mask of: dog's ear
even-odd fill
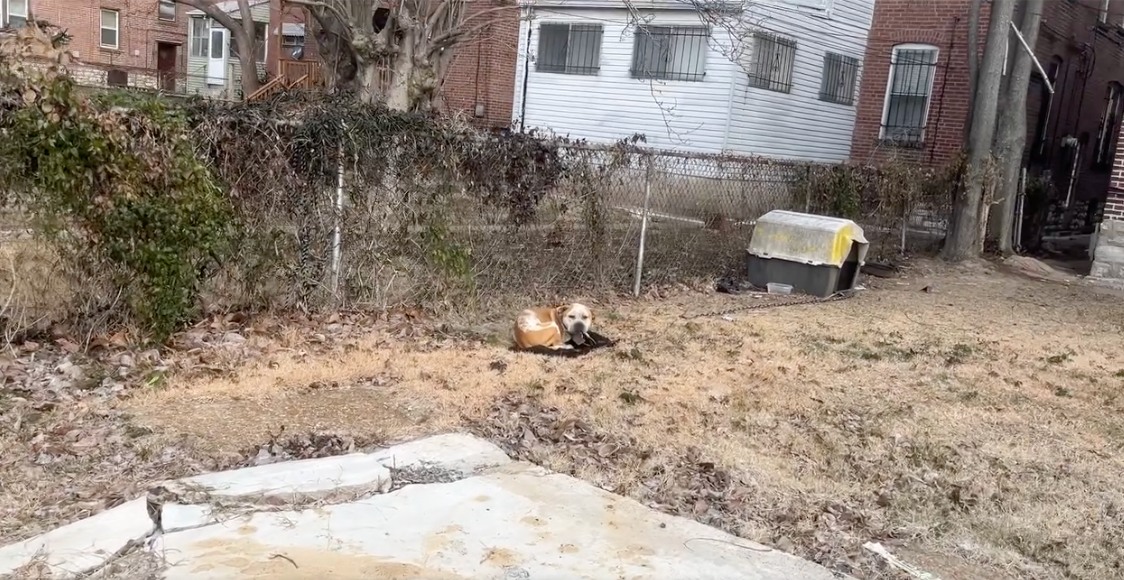
[[[559,318],[563,318],[570,305],[565,304],[554,307],[555,315]]]

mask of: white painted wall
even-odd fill
[[[849,157],[858,101],[857,92],[861,81],[862,63],[873,13],[873,0],[800,0],[808,4],[825,3],[829,7],[821,10],[776,6],[760,3],[753,6],[754,21],[762,29],[797,41],[792,89],[790,94],[749,87],[748,76],[744,72],[736,77],[727,148],[730,152],[815,161],[832,162],[844,161]],[[861,67],[856,78],[854,103],[848,106],[819,100],[825,51],[858,58]],[[752,55],[753,43],[751,38],[743,43],[747,65]]]
[[[716,46],[729,46],[723,30],[714,30],[706,60],[705,76],[702,81],[639,80],[631,77],[634,36],[634,28],[626,25],[628,12],[623,9],[563,9],[534,9],[522,25],[516,87],[515,120],[519,121],[523,75],[527,52],[527,32],[530,27],[531,66],[526,81],[525,128],[551,129],[558,134],[600,142],[611,142],[639,133],[644,134],[650,146],[709,152],[720,151],[724,140],[731,85],[735,71],[734,63],[717,52]],[[594,76],[536,72],[534,62],[538,48],[540,25],[544,23],[601,23],[603,27],[599,73]],[[690,10],[659,10],[652,12],[651,25],[701,25],[699,16]]]
[[[712,25],[704,81],[651,81],[630,78],[634,36],[628,13],[618,0],[537,0],[523,7],[513,113],[516,126],[549,130],[557,134],[607,143],[641,132],[652,147],[714,153],[726,152],[828,162],[841,161],[848,157],[858,102],[845,106],[818,100],[825,50],[863,59],[875,0],[756,0],[746,3],[745,19],[760,29],[797,40],[793,88],[788,94],[748,87],[747,69],[752,56],[753,38],[731,40],[728,27]],[[536,72],[535,68],[541,24],[550,23],[601,23],[603,30],[599,73],[594,76]],[[653,25],[697,25],[703,22],[683,0],[644,0],[632,4]],[[861,67],[854,89],[861,81]]]

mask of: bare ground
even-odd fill
[[[601,331],[621,341],[616,347],[573,360],[509,352],[506,321],[432,327],[404,314],[384,320],[349,317],[292,322],[225,318],[186,333],[171,351],[131,354],[110,344],[92,361],[67,354],[67,343],[24,346],[9,356],[8,365],[38,387],[0,391],[0,541],[26,537],[60,520],[71,520],[130,498],[154,478],[255,462],[254,456],[307,456],[452,429],[469,429],[492,438],[515,454],[669,511],[686,515],[868,579],[884,574],[860,548],[865,541],[880,541],[896,554],[944,578],[1118,578],[1124,565],[1124,396],[1124,303],[1119,296],[1078,284],[1038,281],[979,262],[952,269],[920,261],[900,280],[871,280],[872,290],[843,302],[692,316],[745,306],[761,299],[680,291],[635,301],[594,303]],[[74,359],[83,376],[44,396],[51,380],[77,373],[59,359]],[[27,360],[50,351],[52,368],[40,372]],[[344,436],[301,437],[308,432],[344,432]]]

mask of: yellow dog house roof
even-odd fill
[[[853,244],[858,244],[857,260],[859,265],[864,264],[869,244],[861,227],[851,220],[774,209],[757,220],[748,250],[750,254],[762,258],[781,259],[802,264],[841,267],[851,254]]]

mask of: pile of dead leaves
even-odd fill
[[[236,467],[256,466],[285,461],[329,457],[365,451],[378,447],[381,442],[377,437],[356,437],[346,433],[322,432],[311,432],[284,436],[284,426],[280,432],[270,437],[269,441],[260,446],[246,450],[243,454],[247,459]]]

